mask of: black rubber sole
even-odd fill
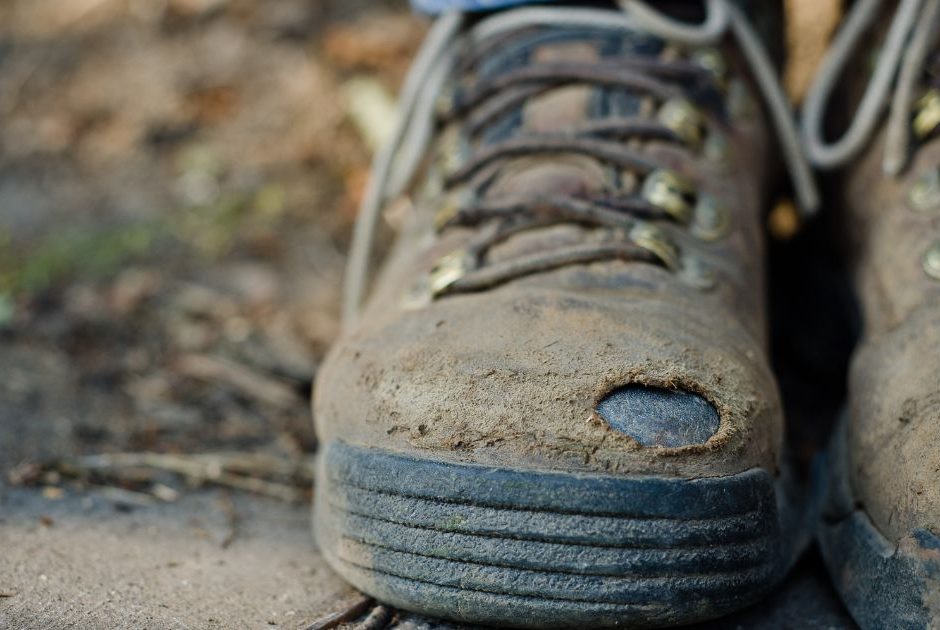
[[[849,483],[844,420],[832,439],[828,457],[827,492],[818,537],[824,561],[843,600],[856,622],[865,629],[919,629],[940,627],[940,537],[922,529],[915,530],[899,544],[892,543],[877,528],[864,510],[857,507]]]
[[[810,516],[798,509],[794,487],[757,469],[726,477],[690,480],[650,477],[635,478],[506,469],[433,461],[333,441],[320,453],[314,530],[324,556],[341,575],[364,592],[400,608],[459,621],[515,627],[628,626],[634,627],[672,625],[716,617],[758,600],[782,578],[802,544]]]

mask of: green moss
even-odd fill
[[[434,524],[435,528],[444,531],[453,531],[458,530],[466,524],[466,518],[460,515],[453,515],[438,521]]]
[[[118,271],[131,260],[153,255],[155,247],[161,241],[176,240],[206,257],[214,259],[229,253],[240,237],[254,229],[270,229],[280,220],[284,203],[283,188],[270,184],[248,192],[226,192],[210,202],[176,210],[159,219],[103,230],[60,229],[51,233],[30,248],[13,247],[11,237],[0,232],[0,294],[12,300],[19,295],[40,292],[55,284],[72,279],[95,279],[108,276]]]
[[[9,293],[0,292],[0,328],[2,328],[8,324],[13,320],[15,313],[15,303],[13,297]]]
[[[131,258],[143,255],[149,251],[160,234],[165,231],[159,223],[140,223],[104,231],[89,231],[65,230],[51,235],[27,252],[15,252],[8,244],[0,248],[0,292],[11,296],[21,293],[34,293],[45,289],[62,278],[69,277],[98,277],[112,273],[118,269]]]

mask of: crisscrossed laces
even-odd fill
[[[644,116],[614,117],[588,121],[553,132],[514,137],[476,149],[445,178],[445,187],[458,190],[457,198],[444,203],[437,216],[438,231],[457,226],[480,228],[467,246],[440,261],[431,276],[431,296],[486,289],[522,276],[567,266],[613,259],[650,262],[684,274],[686,280],[702,287],[707,281],[698,268],[686,269],[691,259],[681,260],[678,248],[648,220],[670,221],[693,229],[697,219],[699,235],[722,228],[714,224],[724,219],[710,200],[696,195],[692,186],[676,174],[653,163],[625,141],[632,139],[655,139],[690,148],[703,142],[705,119],[686,98],[677,83],[715,90],[716,76],[702,65],[685,61],[624,57],[613,61],[573,63],[545,63],[509,71],[479,82],[467,93],[456,93],[443,122],[459,119],[480,106],[470,125],[463,125],[465,133],[472,133],[497,120],[519,93],[528,98],[542,91],[570,83],[626,88],[638,94],[646,94],[663,103],[655,120]],[[544,154],[584,155],[631,173],[644,182],[641,189],[577,196],[528,192],[495,201],[482,201],[477,189],[485,187],[487,165],[509,158]],[[483,262],[489,249],[520,232],[567,223],[610,229],[618,238],[612,240],[590,240],[576,245],[558,246],[498,262]],[[484,105],[498,94],[506,96],[490,108]]]
[[[464,253],[442,264],[452,265],[461,272],[446,280],[448,290],[478,290],[517,276],[563,265],[615,258],[654,261],[676,270],[681,265],[674,247],[658,238],[652,225],[639,219],[664,211],[635,199],[576,199],[551,194],[492,206],[472,199],[460,205],[439,225],[478,225],[489,220]],[[784,96],[771,63],[743,13],[727,0],[707,0],[707,18],[698,26],[677,22],[635,0],[620,0],[622,12],[567,8],[524,8],[498,13],[471,27],[465,35],[472,46],[495,36],[533,26],[589,27],[603,29],[643,31],[675,43],[693,46],[716,44],[729,32],[736,40],[760,90],[772,120],[802,209],[809,214],[818,207],[818,195]],[[399,119],[390,141],[378,154],[355,228],[344,290],[344,324],[351,325],[358,315],[369,276],[369,264],[375,231],[382,203],[402,192],[414,175],[432,137],[435,124],[435,103],[456,63],[454,42],[462,35],[463,15],[449,12],[436,20],[406,79],[399,105]],[[468,124],[481,127],[512,103],[512,98],[524,99],[560,81],[607,82],[654,94],[666,101],[680,97],[682,91],[662,79],[701,73],[701,68],[637,59],[633,66],[596,64],[521,69],[458,99],[455,109],[479,107]],[[692,139],[648,120],[603,119],[555,137],[518,138],[498,143],[476,154],[447,178],[450,185],[465,181],[489,163],[504,157],[541,151],[582,153],[650,175],[657,173],[655,166],[614,138],[651,136],[686,143]],[[564,221],[616,228],[630,237],[624,242],[608,242],[574,246],[477,268],[473,263],[487,249],[517,231]],[[683,204],[667,205],[666,218],[689,224]],[[666,186],[672,194],[685,195],[681,183],[651,178],[652,185]],[[485,100],[506,87],[518,88],[511,98]]]

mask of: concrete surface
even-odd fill
[[[307,509],[271,500],[229,494],[221,490],[201,491],[185,496],[175,503],[143,508],[116,507],[112,501],[91,495],[46,499],[36,490],[12,490],[0,502],[0,628],[257,628],[268,627],[301,628],[347,601],[361,598],[326,567],[310,538]]]
[[[5,489],[0,496],[0,628],[267,628],[305,628],[328,613],[340,610],[361,597],[331,572],[314,546],[309,530],[308,508],[221,490],[200,490],[185,495],[177,502],[137,508],[91,492],[47,498],[40,489]],[[822,574],[818,558],[811,553],[799,566],[783,589],[765,602],[732,617],[707,624],[701,628],[840,629],[853,627]],[[418,617],[392,614],[387,627],[452,627]]]

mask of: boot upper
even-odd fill
[[[775,469],[782,439],[782,410],[766,354],[762,222],[772,151],[761,109],[732,49],[682,49],[644,33],[609,29],[538,27],[467,45],[441,102],[440,135],[410,192],[395,202],[401,231],[359,321],[334,345],[317,378],[314,413],[320,438],[485,464],[623,473],[704,476],[731,474],[757,466]],[[639,420],[612,415],[636,413],[638,400],[657,411],[658,391],[682,402],[689,414],[673,432],[654,410]]]
[[[934,139],[919,148],[901,178],[887,178],[880,172],[884,138],[880,136],[847,176],[846,205],[853,250],[853,271],[865,322],[864,336],[852,363],[849,382],[849,435],[850,475],[855,495],[883,533],[897,541],[918,527],[940,532],[940,325],[940,279],[927,272],[932,250],[940,251],[940,187],[934,184],[940,163],[940,141]]]

